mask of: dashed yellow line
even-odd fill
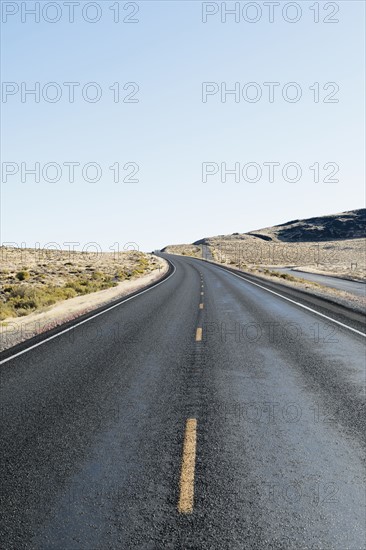
[[[202,339],[202,328],[198,327],[200,328],[197,328],[196,333],[196,341],[201,341]]]
[[[192,513],[194,502],[194,482],[195,468],[196,446],[196,439],[197,421],[194,417],[186,420],[185,436],[184,440],[181,472],[180,481],[180,492],[178,506],[178,512],[186,514]]]
[[[199,309],[203,309],[204,308],[204,304],[202,303],[199,304]]]

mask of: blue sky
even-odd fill
[[[281,11],[288,2],[281,2],[270,24],[264,2],[252,2],[263,11],[258,23],[245,22],[241,12],[238,24],[229,14],[226,23],[221,22],[220,11],[202,22],[202,10],[220,8],[221,2],[212,2],[208,9],[199,1],[119,2],[121,17],[127,17],[138,4],[137,23],[113,23],[112,1],[96,2],[102,18],[93,24],[83,20],[81,10],[88,2],[75,6],[75,21],[71,24],[65,2],[58,2],[60,21],[51,24],[40,14],[39,24],[29,15],[21,23],[21,2],[1,2],[4,11],[19,10],[2,22],[2,81],[32,88],[38,81],[42,92],[52,94],[46,83],[56,82],[63,93],[56,103],[27,96],[23,103],[20,92],[2,98],[2,167],[10,171],[8,163],[15,163],[19,170],[2,181],[2,241],[25,244],[79,242],[81,247],[95,241],[106,251],[114,243],[136,242],[141,250],[152,250],[170,243],[191,242],[204,236],[247,231],[293,219],[364,207],[364,3],[360,1],[334,2],[296,2],[302,13],[298,23],[285,22]],[[202,102],[202,82],[225,83],[229,90],[237,81],[241,92],[246,83],[256,82],[263,95],[257,103],[246,102],[241,94],[238,103],[231,94],[223,103],[218,92]],[[233,175],[222,182],[219,173],[202,182],[202,165],[205,161],[229,168],[257,162],[263,172],[260,181],[235,181]],[[110,86],[119,81],[122,95],[133,91],[133,87],[123,90],[124,83],[138,83],[137,103],[114,102]],[[130,168],[122,169],[128,163],[138,164],[137,182],[114,182],[110,166],[119,163],[123,180]],[[296,183],[283,180],[282,166],[294,161],[301,167],[302,177]],[[103,94],[95,104],[84,100],[80,90],[89,82],[96,82]],[[302,91],[302,98],[295,103],[283,100],[282,89],[288,82],[296,82]],[[53,161],[63,169],[60,180],[53,183],[42,178],[42,168]],[[99,181],[86,181],[81,170],[88,163],[97,163],[102,171]],[[21,163],[29,168],[40,162],[41,174],[39,183],[28,173],[21,180]],[[335,96],[339,103],[324,103],[322,99],[334,89],[322,87],[332,81],[340,87]],[[338,182],[323,182],[333,168],[322,169],[327,162],[339,165]],[[269,183],[264,163],[277,162],[280,166],[274,181]],[[74,103],[69,103],[66,82],[76,82]],[[278,82],[273,103],[269,103],[267,82]],[[67,162],[77,162],[75,181],[70,183]],[[320,87],[320,102],[314,103],[314,92],[308,88],[317,81]],[[338,23],[323,23],[336,6]],[[314,182],[313,163],[320,163],[320,182]],[[319,23],[314,23],[313,4],[319,4]],[[56,17],[51,7],[46,17]],[[247,11],[248,17],[253,19],[255,11]],[[240,2],[241,11],[249,3]],[[36,2],[25,2],[29,9]],[[86,174],[93,179],[93,168]],[[88,16],[95,17],[91,6]],[[226,2],[231,9],[236,2]],[[40,2],[41,10],[47,2]]]

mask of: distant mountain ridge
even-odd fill
[[[296,219],[280,224],[243,233],[236,232],[231,234],[214,236],[201,239],[192,244],[167,245],[163,250],[168,253],[206,259],[240,269],[248,270],[253,273],[259,273],[265,269],[270,273],[273,267],[296,267],[308,272],[366,281],[366,208],[329,215],[319,216],[300,220]]]
[[[357,239],[366,237],[366,208],[337,213],[337,214],[321,216],[299,220],[294,220],[266,228],[250,231],[246,233],[236,233],[225,236],[223,235],[201,239],[194,242],[193,245],[209,244],[211,240],[224,239],[244,239],[248,237],[255,237],[265,241],[296,242],[318,242]]]

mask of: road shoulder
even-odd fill
[[[366,297],[357,296],[345,291],[336,289],[317,283],[303,279],[295,277],[298,280],[289,280],[267,275],[263,272],[258,270],[245,271],[238,268],[231,268],[230,266],[214,261],[204,259],[202,260],[222,268],[245,276],[254,277],[256,280],[270,283],[279,288],[288,289],[294,289],[299,291],[304,294],[321,299],[327,302],[331,303],[359,314],[364,314],[366,303]]]
[[[30,339],[45,333],[67,323],[107,305],[141,290],[155,283],[164,278],[169,269],[169,265],[167,261],[162,258],[157,258],[160,264],[159,268],[150,273],[133,280],[121,282],[115,287],[62,301],[42,311],[35,312],[25,317],[13,318],[7,319],[1,323],[0,338],[0,351],[4,351]]]

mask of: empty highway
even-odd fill
[[[174,265],[167,280],[46,340],[33,342],[2,354],[0,367],[2,428],[1,443],[1,536],[3,549],[71,550],[138,549],[239,549],[348,550],[365,549],[365,336],[359,317],[306,298],[299,293],[248,277],[241,277],[209,263],[190,258],[168,256]]]

